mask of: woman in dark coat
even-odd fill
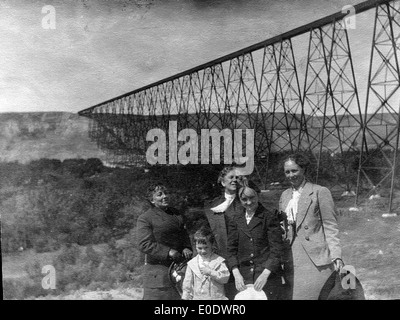
[[[280,299],[282,291],[281,255],[283,247],[282,234],[279,221],[276,214],[266,209],[258,200],[258,188],[250,183],[239,189],[238,197],[242,205],[242,210],[241,214],[228,218],[228,264],[234,276],[237,291],[242,291],[246,289],[246,285],[253,284],[256,291],[263,290],[269,300],[273,300]]]
[[[230,217],[237,214],[237,212],[241,212],[242,208],[239,199],[237,198],[237,194],[239,183],[238,171],[236,167],[232,166],[227,166],[219,173],[218,182],[223,187],[223,191],[221,195],[215,198],[209,203],[205,205],[205,211],[209,225],[214,235],[217,247],[217,253],[226,259],[227,259],[227,233],[225,217],[226,216]]]
[[[148,191],[148,196],[152,206],[149,210],[140,215],[137,221],[137,237],[139,250],[145,254],[145,268],[143,284],[144,290],[143,300],[177,300],[181,298],[169,278],[169,267],[173,261],[180,261],[191,258],[192,254],[189,237],[184,227],[183,219],[177,210],[169,206],[169,199],[166,187],[161,184],[151,185]]]
[[[240,178],[238,169],[234,166],[228,166],[223,168],[218,177],[218,182],[223,188],[222,194],[214,199],[209,203],[205,205],[205,212],[209,226],[215,238],[216,244],[216,253],[227,260],[228,256],[227,247],[228,240],[227,233],[227,224],[226,217],[234,216],[243,210],[237,196],[237,192]],[[225,287],[226,296],[231,300],[235,297],[236,291],[232,274],[229,280]]]

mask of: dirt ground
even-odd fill
[[[107,291],[89,291],[82,289],[69,294],[56,296],[52,296],[50,295],[45,297],[35,298],[35,300],[141,300],[143,295],[143,290],[140,288],[132,288],[128,289],[114,289]]]

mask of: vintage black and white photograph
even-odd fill
[[[244,300],[400,300],[400,0],[30,0],[0,0],[0,201],[2,288],[3,300],[159,300],[152,314],[185,317],[190,315],[245,314]],[[192,310],[178,300],[205,300],[210,302]],[[210,303],[219,301],[216,310]]]

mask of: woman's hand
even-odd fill
[[[258,291],[262,290],[266,283],[271,272],[271,271],[267,269],[263,269],[265,270],[259,275],[254,284],[254,288],[257,292]]]
[[[172,258],[173,261],[178,262],[180,261],[182,257],[180,253],[176,250],[171,248],[169,251],[168,255]]]
[[[243,277],[239,271],[239,269],[238,268],[234,268],[232,271],[232,272],[234,276],[236,289],[239,291],[242,291],[246,289],[247,288],[245,284],[244,285],[244,281]]]
[[[187,258],[187,260],[190,259],[192,256],[192,251],[190,249],[186,248],[184,249],[183,249],[182,253],[186,260]]]
[[[344,266],[344,262],[341,260],[343,259],[337,258],[333,261],[334,265],[335,271],[340,272],[340,271]]]

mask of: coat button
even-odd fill
[[[250,257],[253,257],[255,255],[252,253],[251,252]]]
[[[309,227],[307,225],[303,228],[307,230]]]
[[[305,240],[309,241],[309,237],[307,236],[306,235]]]
[[[251,260],[248,262],[251,264],[253,264],[253,261]]]
[[[250,239],[251,243],[253,240],[251,237]]]
[[[251,267],[250,272],[253,272],[254,270],[254,268],[252,268]]]

